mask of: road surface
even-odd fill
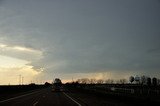
[[[107,99],[104,98],[104,99],[91,95],[85,94],[78,92],[52,92],[51,88],[47,88],[47,89],[38,90],[33,92],[18,96],[14,97],[9,99],[3,100],[0,101],[0,106],[128,106],[128,104],[118,102],[113,100]]]
[[[8,99],[0,101],[0,106],[81,106],[81,104],[80,104],[67,94],[63,92],[53,92],[52,93],[51,88],[46,88],[48,89],[39,90],[28,94],[22,95]]]

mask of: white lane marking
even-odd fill
[[[68,95],[67,94],[63,92],[63,94],[73,101],[74,102],[79,106],[83,106],[81,104],[76,101]]]
[[[33,106],[36,106],[38,103],[38,101],[34,103]]]
[[[8,101],[16,99],[30,95],[41,91],[37,91],[35,92],[34,92],[27,94],[22,95],[15,97],[4,100],[0,101],[0,103],[8,102]]]

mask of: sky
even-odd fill
[[[19,84],[19,76],[21,75],[24,79],[23,83],[26,84],[33,82],[40,83],[47,81],[51,82],[55,78],[60,78],[64,82],[74,80],[81,78],[110,79],[114,79],[127,78],[132,75],[143,75],[160,77],[160,1],[158,0],[0,0],[0,84]]]

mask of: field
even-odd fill
[[[38,89],[42,89],[48,87],[45,85],[39,85],[31,84],[29,85],[1,85],[0,88],[0,100],[6,99],[9,98],[20,95],[31,92]]]
[[[155,104],[160,103],[160,86],[151,86],[135,84],[80,84],[72,83],[67,85],[71,90],[75,89],[80,91],[92,94],[99,96],[112,98],[114,99],[118,99],[123,101],[136,103],[137,102],[144,104],[148,104],[149,103]]]

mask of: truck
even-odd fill
[[[60,79],[59,78],[55,78],[53,82],[52,91],[61,91],[62,89],[62,83]]]

